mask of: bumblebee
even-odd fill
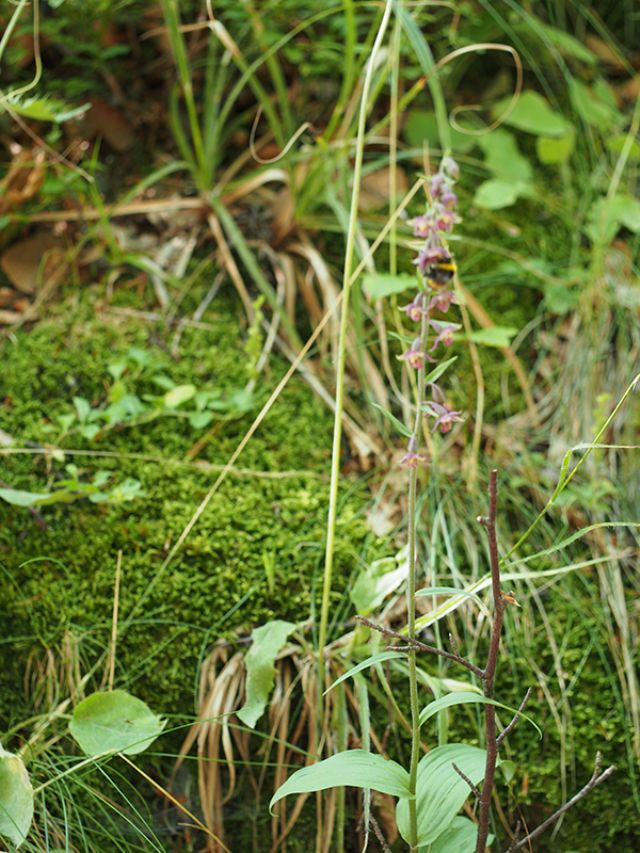
[[[457,270],[457,265],[451,257],[447,256],[426,267],[425,274],[428,285],[432,288],[438,290],[442,289],[449,285]]]

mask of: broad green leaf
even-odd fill
[[[410,110],[406,116],[403,128],[404,137],[410,147],[420,149],[426,144],[431,148],[440,146],[436,117],[434,111]],[[459,153],[465,153],[477,144],[477,139],[474,135],[461,132],[454,128],[450,128],[452,151]]]
[[[33,493],[25,491],[8,488],[0,488],[0,498],[13,505],[24,507],[44,504],[51,496],[51,493]]]
[[[572,310],[578,305],[581,291],[578,287],[569,287],[563,284],[561,285],[546,285],[544,291],[544,304],[551,312],[559,315],[563,315]]]
[[[174,409],[193,398],[196,393],[196,387],[191,384],[187,384],[177,386],[168,391],[163,398],[163,403],[166,408]]]
[[[0,836],[8,840],[18,847],[25,841],[31,825],[34,811],[34,798],[32,786],[27,771],[21,758],[6,751],[0,745]]]
[[[470,334],[470,340],[477,344],[500,348],[509,346],[512,338],[516,335],[518,330],[513,327],[492,326],[488,328],[475,331]]]
[[[512,111],[503,119],[504,123],[523,131],[540,136],[560,137],[566,134],[567,122],[563,116],[552,109],[545,98],[535,91],[527,90],[520,95]],[[508,107],[511,100],[511,95],[496,104],[493,110],[495,118],[503,116]]]
[[[516,762],[509,760],[503,760],[501,764],[501,770],[506,783],[509,784],[514,777],[517,767]]]
[[[597,56],[590,50],[579,40],[567,32],[556,28],[544,23],[540,19],[536,19],[536,29],[541,30],[561,54],[574,58],[587,64],[594,65],[597,61]]]
[[[411,288],[415,289],[417,284],[416,277],[408,274],[403,274],[393,275],[381,273],[369,273],[364,276],[363,283],[363,289],[368,296],[373,299],[380,299],[395,294],[401,293]]]
[[[533,172],[529,160],[523,156],[518,147],[517,142],[513,134],[503,129],[498,129],[479,139],[479,144],[484,153],[485,166],[493,173],[494,177],[510,184],[519,183],[527,184],[532,180]]]
[[[155,715],[143,701],[122,690],[115,690],[108,692],[95,692],[75,706],[69,728],[72,736],[85,754],[96,757],[111,752],[133,755],[143,752],[162,732],[165,722]]]
[[[274,683],[275,669],[274,660],[295,627],[293,623],[280,620],[275,620],[253,630],[252,635],[252,644],[245,658],[246,676],[246,700],[244,706],[236,713],[240,720],[253,729],[264,711]]]
[[[417,792],[418,840],[419,845],[432,844],[451,826],[455,817],[470,794],[469,786],[452,767],[453,763],[476,785],[484,778],[486,750],[464,744],[449,744],[432,750],[420,760],[418,767]],[[396,809],[396,816],[399,832],[407,842],[409,827],[409,812],[407,799],[400,799]]]
[[[491,179],[479,185],[474,196],[474,204],[480,207],[491,210],[498,210],[509,206],[515,203],[519,196],[519,185],[515,182],[498,179]]]
[[[390,412],[382,407],[380,404],[372,403],[372,405],[382,413],[396,428],[400,433],[406,437],[411,437],[412,431]]]
[[[587,225],[584,230],[593,242],[605,241],[609,242],[613,239],[619,230],[623,226],[635,233],[640,233],[640,201],[630,195],[620,193],[610,199],[606,198],[600,198],[593,204],[589,212]]]
[[[606,132],[622,119],[617,109],[609,101],[605,93],[595,87],[589,87],[581,81],[572,77],[569,81],[569,89],[573,105],[576,111],[585,122],[595,127],[602,132]]]
[[[454,706],[466,704],[475,704],[492,705],[509,712],[512,716],[516,714],[520,715],[535,728],[540,738],[542,737],[542,732],[535,722],[527,715],[498,701],[486,697],[473,692],[457,692],[447,694],[429,703],[420,713],[420,724],[422,725],[429,719],[441,711]]]
[[[538,158],[542,163],[550,165],[555,164],[561,164],[568,161],[573,150],[575,141],[575,130],[571,127],[565,135],[560,137],[553,137],[539,136],[536,142],[536,150]]]
[[[212,422],[214,416],[211,412],[203,411],[196,411],[189,415],[189,424],[195,429],[199,429],[203,428]]]
[[[277,802],[291,794],[309,793],[330,788],[348,786],[374,790],[397,797],[410,799],[409,776],[406,770],[394,761],[385,759],[381,756],[362,750],[348,750],[337,754],[316,764],[298,770],[277,790],[270,802],[270,812]]]
[[[612,204],[615,211],[615,215],[623,226],[634,233],[640,233],[640,200],[628,194],[619,194],[614,197]]]
[[[388,650],[381,652],[366,659],[350,669],[333,682],[323,695],[327,693],[341,683],[370,667],[387,661],[406,657],[405,653]]]
[[[408,575],[408,563],[405,552],[401,551],[396,557],[377,560],[361,571],[349,592],[350,597],[359,615],[367,615],[379,607],[386,597],[396,590],[406,579]]]
[[[621,133],[606,138],[605,145],[610,152],[616,155],[620,154],[627,143],[627,134]],[[628,156],[628,160],[631,162],[637,162],[640,158],[640,144],[635,138],[631,144]]]
[[[73,402],[77,413],[78,419],[81,423],[85,422],[90,414],[91,408],[89,401],[81,397],[73,396]]]
[[[421,852],[428,853],[455,853],[474,853],[476,847],[478,826],[467,817],[457,816],[452,822],[449,828],[444,831],[429,848],[421,848]],[[487,847],[491,843],[488,838]]]

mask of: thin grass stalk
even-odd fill
[[[187,111],[189,126],[197,165],[199,172],[205,168],[205,159],[204,146],[193,91],[192,81],[184,39],[180,29],[179,9],[176,0],[162,0],[163,12],[180,82]]]
[[[390,82],[389,168],[389,216],[391,217],[396,203],[397,189],[397,162],[398,118],[399,78],[399,68],[401,25],[400,17],[396,12],[392,41],[391,75]],[[397,225],[395,219],[389,235],[389,273],[394,276],[397,272]]]
[[[353,0],[343,0],[343,9],[345,32],[345,40],[344,59],[342,81],[336,104],[324,134],[326,139],[330,139],[343,113],[346,104],[352,91],[355,74],[355,60],[357,41],[357,29],[355,13],[355,5]]]
[[[358,124],[352,194],[344,264],[340,329],[338,347],[338,361],[336,371],[336,395],[331,468],[331,475],[322,599],[318,643],[318,679],[320,687],[324,682],[324,656],[327,639],[327,631],[334,557],[340,471],[340,464],[347,336],[349,316],[349,302],[356,237],[360,188],[366,127],[368,96],[371,85],[376,58],[384,38],[393,5],[393,0],[386,0],[384,11],[373,46],[366,73],[361,100]]]
[[[286,81],[276,53],[270,53],[264,59],[269,72],[277,99],[280,105],[285,133],[285,138],[292,135],[294,128]],[[247,10],[251,20],[253,30],[261,52],[265,52],[268,46],[264,37],[264,24],[253,3],[247,2]],[[274,133],[282,135],[279,126],[274,127]]]
[[[22,11],[27,4],[28,0],[19,0],[13,12],[9,21],[6,25],[5,30],[0,41],[0,59],[2,58]],[[33,11],[37,13],[35,9]]]

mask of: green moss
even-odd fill
[[[294,377],[237,463],[257,474],[228,476],[165,573],[158,569],[218,474],[184,462],[186,452],[202,434],[181,420],[162,418],[145,425],[114,430],[93,444],[72,433],[64,439],[64,447],[148,453],[163,458],[161,462],[73,457],[87,480],[97,469],[112,469],[116,481],[135,476],[146,490],[143,498],[119,506],[93,505],[87,501],[41,509],[46,530],[24,509],[0,504],[1,613],[0,631],[8,664],[0,674],[0,716],[5,724],[17,721],[28,711],[29,697],[22,693],[22,671],[30,653],[58,647],[67,629],[82,639],[83,664],[90,665],[104,652],[109,637],[116,554],[123,551],[120,616],[123,626],[134,612],[118,643],[117,680],[165,713],[191,712],[199,657],[213,641],[271,618],[306,619],[311,604],[313,579],[320,564],[325,537],[327,452],[331,442],[331,415],[299,379]],[[125,328],[93,319],[86,304],[68,317],[65,311],[3,345],[4,373],[2,427],[21,446],[28,442],[56,441],[57,431],[46,433],[45,428],[70,409],[74,394],[96,402],[104,398],[108,367],[133,345],[147,347],[174,381],[229,389],[246,385],[242,327],[231,313],[222,313],[207,331],[187,329],[182,339],[180,360],[172,362],[161,345],[148,343],[152,332],[156,341],[163,331],[129,323]],[[365,495],[356,487],[340,511],[335,592],[336,604],[343,598],[345,580],[371,543],[361,512]],[[286,365],[273,357],[271,377],[262,380],[252,412],[223,422],[198,459],[219,465],[226,462]],[[37,491],[64,474],[63,465],[38,455],[3,457],[3,479],[15,487]],[[275,583],[270,593],[264,560],[274,564]]]

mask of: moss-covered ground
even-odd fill
[[[183,418],[163,417],[143,425],[115,428],[92,442],[71,431],[60,442],[67,449],[114,451],[115,457],[69,456],[57,461],[39,454],[2,456],[2,481],[14,488],[40,492],[66,475],[63,466],[72,461],[87,482],[100,469],[111,470],[114,484],[131,477],[140,481],[145,495],[120,505],[92,504],[87,500],[41,508],[39,520],[25,508],[0,503],[1,610],[0,626],[5,664],[0,671],[0,717],[4,728],[27,715],[32,699],[18,689],[28,657],[58,650],[68,630],[81,640],[82,664],[88,668],[104,654],[110,632],[116,557],[123,551],[119,618],[125,627],[118,641],[117,681],[163,712],[192,712],[199,657],[215,641],[274,617],[306,620],[323,547],[331,416],[300,378],[293,378],[237,463],[241,470],[227,477],[175,558],[160,576],[158,569],[219,473],[206,465],[224,465],[287,365],[273,356],[269,375],[259,378],[251,411],[218,422],[215,435],[191,464],[185,454],[208,429],[193,430]],[[2,343],[3,362],[0,425],[19,448],[57,441],[57,417],[72,412],[74,395],[99,404],[111,380],[107,369],[133,346],[146,349],[173,381],[230,392],[245,386],[249,376],[242,323],[225,302],[214,314],[207,329],[185,328],[177,361],[167,356],[161,330],[142,321],[119,322],[96,314],[89,298],[76,307],[65,303],[48,319]],[[364,492],[354,485],[340,510],[335,597],[342,600],[345,580],[375,543],[363,519]],[[143,453],[157,458],[152,461],[124,458],[118,454]]]

